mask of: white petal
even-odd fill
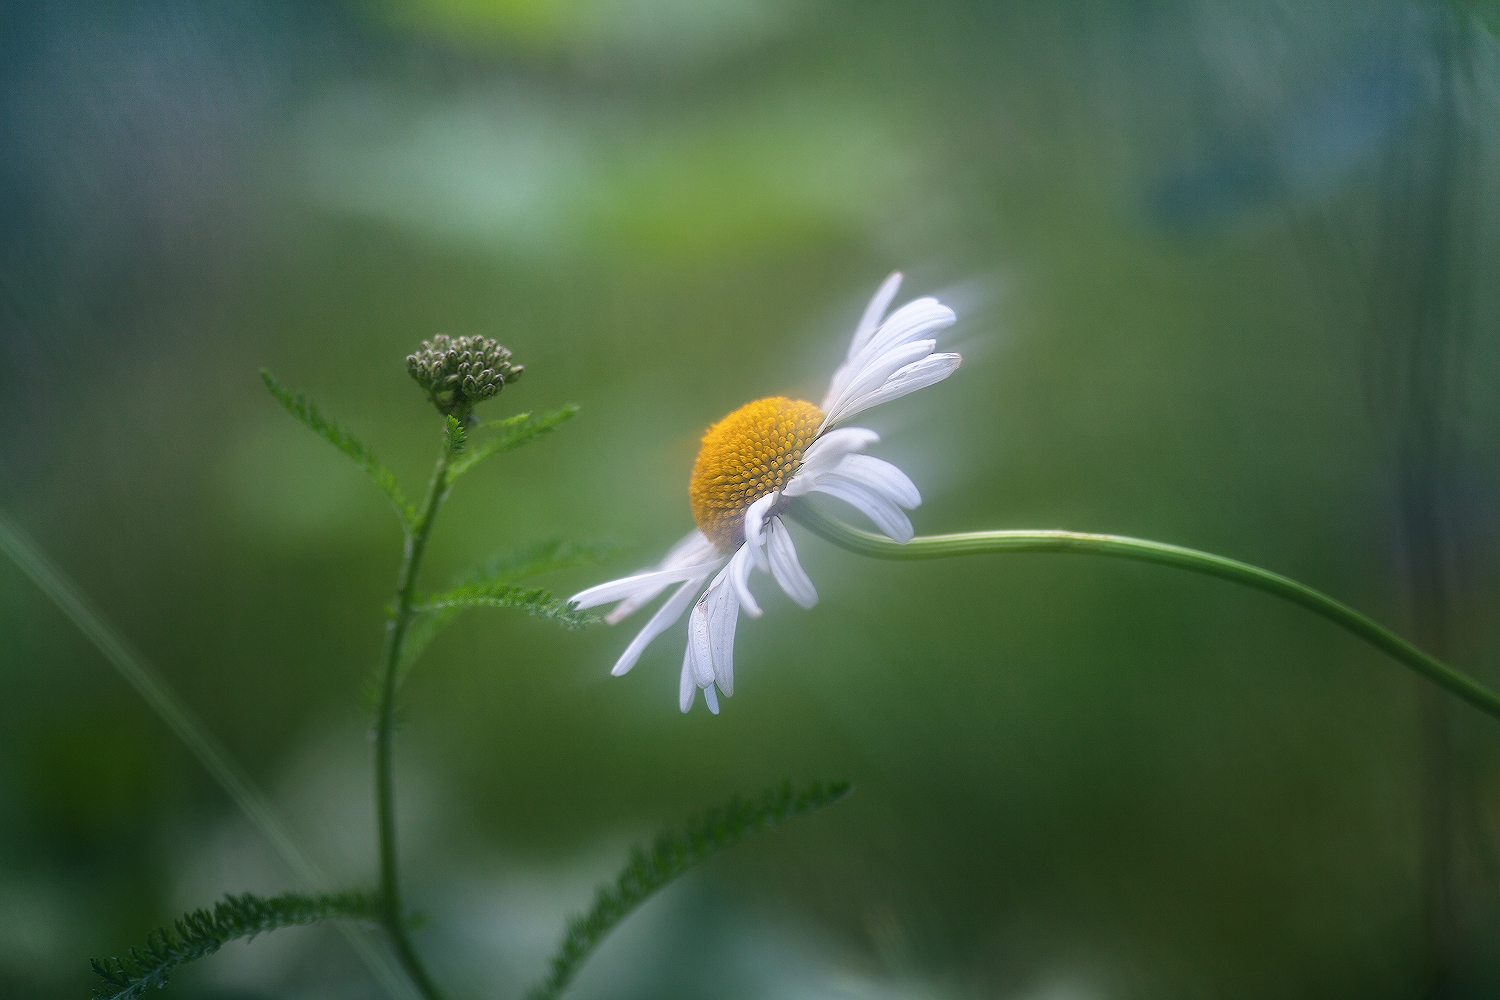
[[[766,512],[779,496],[778,491],[773,491],[750,505],[745,514],[744,525],[745,538],[755,562],[765,571],[769,568],[764,553],[763,523]]]
[[[691,708],[696,696],[697,688],[690,665],[691,651],[691,643],[685,655],[680,680],[679,703],[681,712],[687,713]]]
[[[927,339],[937,332],[950,326],[957,320],[951,309],[932,297],[923,297],[905,304],[888,318],[860,353],[867,357],[884,352],[899,344],[919,339]]]
[[[684,568],[695,565],[702,566],[706,571],[705,575],[711,574],[717,560],[722,558],[717,549],[700,531],[695,529],[673,546],[664,559],[657,565],[643,570],[634,576],[642,576],[648,573]],[[668,585],[642,587],[640,591],[627,597],[605,617],[609,624],[618,623],[652,600]],[[576,596],[574,600],[591,593],[586,591]],[[596,603],[610,603],[607,599]]]
[[[704,576],[706,571],[711,572],[713,567],[709,566],[690,566],[647,572],[598,585],[574,595],[570,600],[582,608],[590,608],[626,598],[639,597],[646,602],[672,584]]]
[[[935,340],[927,339],[905,344],[899,344],[882,353],[861,355],[860,367],[825,411],[823,426],[831,426],[839,422],[848,402],[867,394],[883,385],[893,373],[930,355],[936,344]]]
[[[805,608],[812,608],[818,600],[815,588],[798,561],[792,540],[780,517],[770,518],[767,549],[772,573],[777,582],[792,599]]]
[[[662,569],[674,568],[678,566],[698,564],[710,561],[719,554],[717,549],[700,530],[695,529],[673,546],[657,568]]]
[[[902,507],[913,509],[921,505],[921,494],[907,475],[891,463],[866,455],[848,455],[832,470],[832,474],[867,486],[881,493]]]
[[[695,682],[700,688],[712,682],[713,676],[713,663],[706,600],[708,596],[707,591],[695,605],[689,618],[688,643],[689,661]]]
[[[782,492],[787,496],[799,496],[809,491],[819,476],[833,469],[847,455],[879,441],[879,436],[871,429],[848,427],[821,434],[806,451],[799,468]]]
[[[707,622],[712,674],[713,681],[726,696],[733,696],[733,664],[734,642],[739,610],[739,601],[734,589],[726,580],[735,564],[731,564],[708,592],[703,603]]]
[[[743,608],[753,618],[761,618],[762,612],[748,586],[748,579],[751,571],[756,564],[755,554],[747,542],[730,560],[728,577]]]
[[[649,643],[678,620],[692,601],[700,581],[689,580],[681,585],[648,622],[623,653],[611,671],[614,676],[622,676],[636,664]]]
[[[895,344],[880,353],[865,352],[861,357],[862,363],[846,389],[843,398],[849,398],[866,393],[883,384],[892,373],[931,354],[936,345],[936,339],[928,338]]]
[[[886,310],[899,288],[903,276],[899,271],[893,273],[884,281],[870,301],[855,331],[847,357],[852,358],[867,344],[880,325]]]
[[[852,350],[848,358],[835,373],[821,408],[826,412],[835,407],[848,385],[871,360],[906,342],[927,338],[932,334],[952,324],[955,319],[953,312],[933,298],[922,298],[906,304],[885,320],[876,333],[857,351]]]
[[[715,715],[719,714],[719,706],[715,692],[714,686],[711,684],[704,688],[705,701],[711,713]]]
[[[872,407],[890,401],[947,378],[961,365],[961,356],[955,353],[940,353],[931,355],[892,374],[883,386],[861,397],[852,398],[841,404],[836,420],[841,421]],[[832,423],[833,419],[826,419],[824,423]]]
[[[865,485],[834,474],[829,474],[818,482],[815,491],[825,493],[848,502],[870,518],[881,531],[898,542],[905,543],[913,537],[914,531],[908,518],[896,503],[881,493]]]
[[[613,625],[617,624],[634,614],[639,609],[652,601],[665,587],[637,594],[622,601],[605,616],[606,623]]]

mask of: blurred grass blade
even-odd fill
[[[178,919],[171,927],[153,929],[144,948],[131,947],[125,958],[94,959],[90,964],[107,985],[94,989],[97,1000],[129,1000],[166,986],[170,973],[178,966],[211,955],[228,942],[288,926],[303,925],[327,919],[377,919],[380,911],[377,898],[360,892],[347,892],[334,895],[310,896],[292,893],[264,899],[250,894],[228,896],[210,911],[201,908]]]
[[[316,892],[327,892],[332,884],[293,840],[274,808],[155,669],[104,619],[97,609],[6,513],[0,510],[0,549],[58,606],[188,748],[299,880]],[[384,991],[393,998],[413,997],[412,990],[362,928],[348,924],[339,925],[346,938]]]
[[[629,862],[614,883],[600,887],[591,911],[570,921],[557,954],[552,958],[550,974],[528,994],[528,1000],[554,1000],[565,991],[579,967],[603,939],[620,922],[659,889],[710,856],[751,834],[830,805],[846,796],[853,788],[848,781],[816,782],[797,792],[788,780],[780,789],[767,791],[756,801],[736,798],[692,821],[683,832],[663,832],[648,851],[636,847]]]
[[[584,628],[600,619],[594,613],[580,610],[555,598],[549,591],[541,588],[528,589],[512,585],[482,583],[461,586],[424,602],[417,611],[431,613],[482,607],[516,609],[536,617],[556,622],[570,629]]]
[[[391,472],[383,466],[370,449],[340,426],[324,418],[307,397],[286,388],[267,370],[263,369],[261,375],[270,391],[289,413],[352,459],[367,473],[392,503],[407,530],[415,523],[417,515],[415,509],[407,499]]]
[[[548,434],[559,425],[575,416],[580,408],[570,404],[560,409],[539,417],[525,413],[501,420],[479,424],[480,429],[493,429],[497,431],[496,435],[474,446],[461,458],[454,462],[449,472],[449,482],[453,481],[481,461],[494,455],[519,447]]]

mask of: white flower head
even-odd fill
[[[680,690],[680,708],[687,713],[701,688],[710,711],[718,713],[717,692],[733,696],[733,646],[739,611],[756,618],[763,614],[748,585],[753,570],[769,573],[792,600],[808,609],[817,603],[817,590],[799,563],[794,544],[781,516],[791,498],[821,491],[859,508],[885,535],[904,544],[914,533],[905,511],[921,504],[920,494],[910,479],[893,465],[860,452],[880,439],[871,429],[839,426],[858,413],[944,379],[961,365],[957,353],[934,353],[935,335],[955,322],[954,312],[933,298],[919,298],[884,316],[902,280],[898,272],[882,283],[857,326],[846,360],[837,370],[821,406],[778,396],[745,404],[708,429],[693,469],[689,492],[697,528],[675,546],[661,563],[638,574],[584,590],[570,599],[583,609],[619,602],[605,620],[616,624],[673,586],[677,587],[622,654],[611,673],[622,676],[636,664],[647,645],[691,608]]]

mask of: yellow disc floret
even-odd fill
[[[811,444],[825,415],[816,405],[783,397],[771,397],[747,404],[707,429],[689,482],[692,513],[703,534],[724,552],[732,551],[744,543],[744,512],[754,501],[786,485],[800,464],[805,449]]]

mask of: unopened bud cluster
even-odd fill
[[[524,366],[510,364],[511,352],[492,339],[478,336],[451,337],[437,334],[407,358],[407,368],[414,380],[426,391],[433,402],[444,413],[453,413],[498,394],[505,384],[519,378]]]

